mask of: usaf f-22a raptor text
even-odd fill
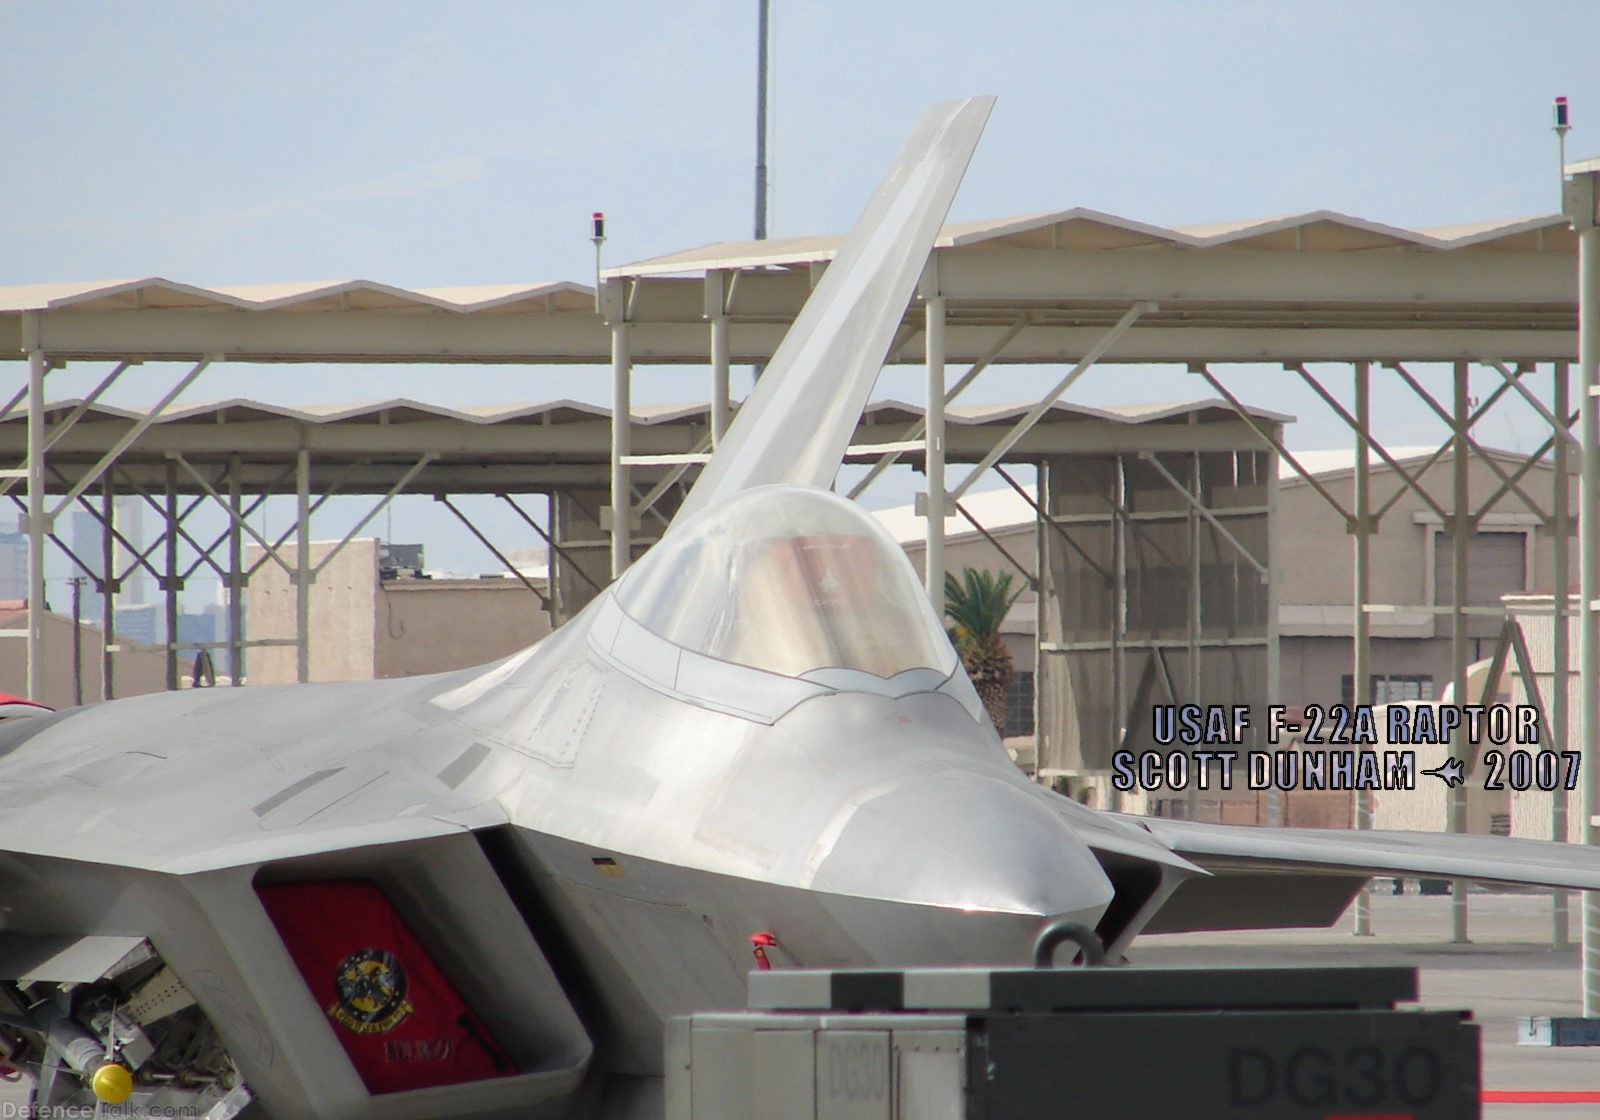
[[[870,517],[828,489],[992,104],[976,99],[934,106],[922,118],[658,546],[545,642],[489,667],[423,678],[170,693],[9,721],[0,736],[0,1061],[33,1083],[35,1104],[190,1108],[215,1120],[239,1114],[299,1119],[659,1116],[664,1021],[697,1009],[742,1007],[754,943],[779,967],[1022,964],[1043,921],[1069,918],[1093,928],[1115,958],[1139,931],[1331,921],[1368,874],[1406,872],[1600,888],[1600,863],[1588,849],[1474,837],[1392,834],[1333,835],[1140,820],[1095,812],[1030,783],[1009,761],[907,559]]]

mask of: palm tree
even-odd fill
[[[1006,691],[1014,672],[1012,659],[1000,637],[1003,619],[1023,588],[1011,591],[1013,573],[981,571],[968,567],[963,569],[960,582],[950,573],[945,574],[945,614],[953,624],[948,632],[975,688],[998,732],[1003,735]]]

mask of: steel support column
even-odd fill
[[[1454,676],[1453,699],[1456,704],[1466,704],[1467,615],[1465,611],[1468,573],[1468,551],[1473,521],[1470,512],[1467,427],[1470,422],[1469,364],[1458,360],[1453,366],[1453,447],[1452,451],[1453,505],[1450,527],[1452,536],[1451,662]],[[1468,942],[1467,882],[1461,879],[1452,880],[1452,943]],[[1449,831],[1457,834],[1466,832],[1467,789],[1465,783],[1451,790],[1449,798]],[[1453,746],[1468,762],[1470,771],[1476,761],[1463,729],[1456,729]]]
[[[115,484],[113,471],[107,471],[102,478],[102,585],[101,589],[102,641],[102,700],[114,698],[113,647],[116,643],[116,626],[115,596],[120,592],[121,582],[116,568],[115,547],[116,543],[115,520]]]
[[[309,664],[310,596],[313,573],[310,558],[310,451],[303,446],[297,451],[296,466],[296,481],[297,503],[295,531],[297,546],[294,579],[296,590],[296,661],[297,681],[305,683],[310,680]]]
[[[1127,493],[1124,463],[1121,456],[1117,456],[1112,477],[1111,566],[1113,577],[1113,599],[1109,634],[1112,702],[1118,721],[1126,721],[1129,701],[1125,679],[1123,646],[1127,637],[1128,582],[1127,577],[1129,535],[1133,528],[1125,514]],[[1121,742],[1128,735],[1128,726],[1124,723],[1112,728],[1114,742]]]
[[[1370,617],[1365,609],[1370,596],[1370,435],[1370,362],[1358,361],[1354,368],[1355,440],[1354,485],[1352,648],[1352,705],[1371,702],[1368,683],[1370,672]],[[1357,936],[1372,936],[1369,892],[1364,886],[1355,896],[1352,932]],[[1373,800],[1370,790],[1358,789],[1355,800],[1355,829],[1370,830],[1373,826]]]
[[[1553,695],[1547,703],[1551,718],[1551,736],[1546,748],[1561,751],[1569,749],[1570,639],[1568,628],[1570,604],[1569,428],[1556,419],[1570,416],[1569,364],[1559,360],[1553,365],[1553,415],[1550,419],[1555,430],[1552,479],[1553,593],[1552,670]],[[1567,949],[1569,942],[1568,927],[1569,893],[1560,889],[1552,890],[1552,949]],[[1566,790],[1555,790],[1551,799],[1551,840],[1565,842],[1568,838],[1568,799]]]
[[[246,582],[243,572],[243,538],[240,524],[243,519],[242,506],[242,460],[239,454],[230,455],[228,467],[228,507],[230,514],[228,529],[228,569],[227,573],[228,605],[229,672],[232,687],[242,685],[244,670],[243,662],[244,612],[243,592]]]
[[[925,291],[926,420],[925,443],[926,516],[925,587],[936,612],[942,617],[944,592],[944,526],[947,503],[945,476],[945,346],[946,307],[944,297]]]
[[[1280,631],[1280,592],[1282,568],[1279,538],[1279,483],[1276,460],[1271,454],[1251,453],[1260,454],[1266,465],[1264,481],[1266,490],[1267,524],[1266,630],[1267,638],[1266,676],[1267,680],[1266,694],[1269,703],[1276,703],[1281,696]],[[1273,783],[1266,795],[1266,825],[1280,827],[1285,824],[1283,793]]]
[[[165,564],[160,586],[164,593],[166,688],[171,692],[179,689],[178,654],[177,650],[179,606],[178,594],[183,582],[178,570],[179,519],[178,507],[177,463],[169,459],[165,464],[166,488],[164,511],[165,533]]]
[[[1578,251],[1580,400],[1579,439],[1581,448],[1579,518],[1580,564],[1579,688],[1579,739],[1581,786],[1581,833],[1584,844],[1593,845],[1600,839],[1596,816],[1600,809],[1597,739],[1600,735],[1600,631],[1597,627],[1596,599],[1600,597],[1600,424],[1600,404],[1595,395],[1600,388],[1600,229],[1596,225],[1600,188],[1600,168],[1574,174],[1564,186],[1564,209],[1578,231]],[[1584,1017],[1600,1017],[1600,892],[1583,893],[1582,961]]]
[[[711,431],[713,448],[719,444],[730,422],[731,406],[728,302],[729,290],[729,274],[724,270],[708,270],[705,277],[705,311],[710,323],[710,353],[712,378],[711,409]]]
[[[1188,506],[1185,518],[1189,550],[1188,577],[1188,600],[1186,614],[1186,652],[1188,672],[1189,703],[1205,704],[1200,642],[1202,635],[1202,591],[1201,536],[1199,511],[1202,507],[1199,454],[1192,451],[1189,455],[1191,492],[1180,486],[1178,491],[1186,497]],[[1197,819],[1199,780],[1189,782],[1186,794],[1186,817],[1191,820]],[[1157,462],[1152,455],[1148,461]]]
[[[24,338],[28,348],[27,479],[28,528],[27,673],[27,693],[30,700],[42,702],[44,685],[43,632],[45,614],[44,541],[49,528],[45,504],[45,408],[44,385],[47,366],[45,354],[31,347],[32,338]],[[24,316],[24,335],[33,335],[37,330],[34,316]]]
[[[630,450],[631,434],[631,364],[628,323],[620,320],[611,323],[612,343],[612,435],[610,480],[611,498],[611,569],[614,580],[625,571],[631,560],[632,493],[629,467],[623,460]]]

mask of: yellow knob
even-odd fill
[[[115,1062],[107,1062],[96,1069],[91,1079],[91,1088],[98,1101],[109,1104],[121,1104],[127,1101],[131,1095],[134,1087],[133,1075],[126,1066]]]

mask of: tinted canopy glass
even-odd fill
[[[869,515],[851,502],[827,492],[787,486],[755,487],[677,527],[627,574],[617,589],[617,602],[636,621],[674,644],[723,660],[795,677],[822,668],[856,669],[886,678],[915,667],[950,673],[958,660],[905,554]]]

